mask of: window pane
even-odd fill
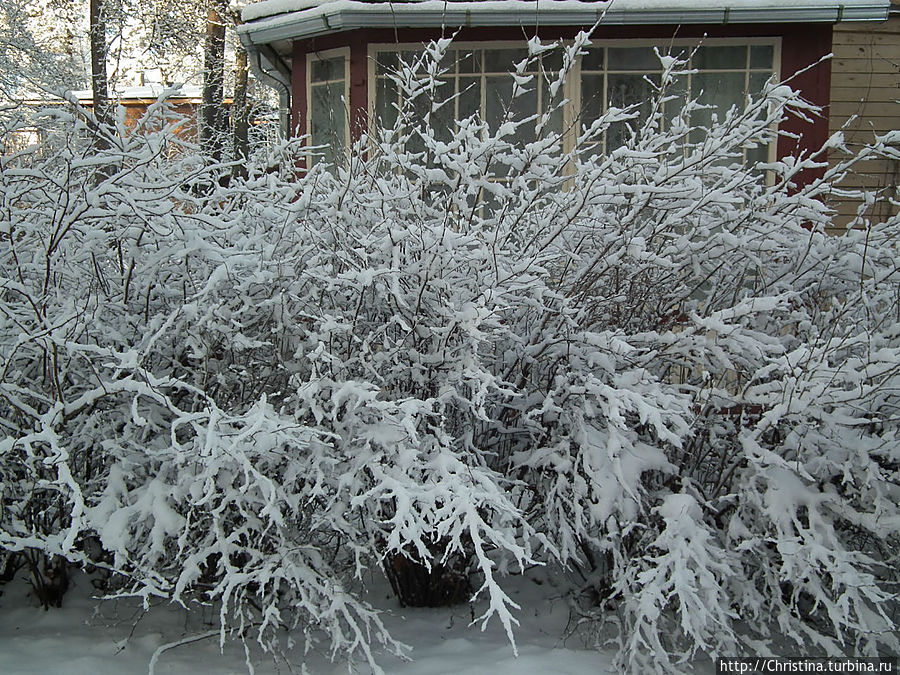
[[[395,105],[398,101],[397,87],[393,81],[386,78],[376,78],[375,111],[376,117],[382,128],[391,128],[395,125],[398,114]]]
[[[457,119],[465,119],[481,112],[481,77],[459,77],[458,115]]]
[[[512,121],[518,122],[527,117],[534,117],[537,111],[537,92],[533,88],[512,99],[513,84],[512,79],[507,76],[494,76],[485,78],[486,93],[485,98],[485,116],[491,130],[495,131],[506,117],[507,112],[511,112]],[[536,119],[518,127],[515,137],[517,141],[529,142],[534,140],[534,135]]]
[[[637,106],[638,117],[626,123],[633,129],[639,127],[648,116],[651,109],[651,104],[657,93],[654,83],[658,86],[660,76],[647,76],[639,74],[609,74],[608,79],[608,101],[610,106],[622,107]],[[624,144],[630,135],[625,123],[621,123],[611,126],[607,134],[607,150],[615,148]]]
[[[344,82],[339,82],[311,86],[311,119],[310,128],[311,144],[316,145],[324,145],[324,156],[327,161],[332,162],[341,154],[346,146],[346,114],[343,100],[344,92]]]
[[[665,48],[660,47],[659,50],[661,54],[677,57],[680,61],[689,61],[691,55],[695,49],[694,47],[679,46],[669,46]]]
[[[536,89],[532,87],[512,100],[511,105],[513,121],[519,122],[531,116],[532,120],[519,126],[515,136],[518,141],[525,142],[533,142],[535,139],[535,126],[537,121],[534,117],[537,111],[538,98]]]
[[[384,74],[396,71],[399,65],[398,55],[394,52],[383,52],[377,52],[376,59],[378,74]]]
[[[445,101],[436,110],[432,110],[430,119],[431,123],[431,127],[434,132],[435,138],[448,143],[451,139],[453,134],[455,117],[455,108],[454,101]],[[439,103],[444,96],[443,91],[437,95]]]
[[[749,76],[749,84],[748,93],[755,95],[759,94],[763,89],[766,83],[772,76],[772,71],[765,71],[763,72],[751,72]]]
[[[586,53],[582,55],[581,66],[582,71],[589,70],[602,70],[603,66],[603,48],[597,48],[595,49],[588,49]]]
[[[725,113],[734,105],[741,107],[745,104],[744,81],[744,73],[701,73],[694,74],[692,95],[701,103],[714,106],[710,109],[698,110],[692,113],[691,122],[693,126],[703,128],[710,127],[714,115],[720,122],[724,117]],[[704,137],[703,132],[694,132],[691,137],[693,141],[698,142]]]
[[[602,115],[604,108],[604,75],[582,75],[581,82],[581,103],[583,123],[588,124]]]
[[[665,98],[669,99],[664,104],[664,112],[667,122],[671,122],[682,110],[688,99],[688,76],[682,75],[674,81],[669,83],[665,92]]]
[[[743,106],[745,102],[745,76],[743,72],[733,73],[707,73],[701,72],[694,75],[692,89],[694,94],[700,102],[713,105],[723,112],[727,110],[734,105]]]
[[[617,47],[608,49],[608,70],[652,71],[657,71],[661,70],[661,64],[659,59],[654,51],[651,47]]]
[[[561,50],[556,49],[541,56],[541,66],[543,70],[552,76],[558,73],[562,69],[563,61],[563,56]]]
[[[774,56],[774,48],[770,45],[755,45],[750,47],[750,68],[754,68],[767,69],[771,70],[773,68]]]
[[[561,92],[557,92],[557,95],[551,100],[549,91],[550,85],[548,82],[542,80],[541,85],[541,101],[540,108],[537,112],[542,115],[553,107],[549,123],[545,130],[552,132],[562,133],[563,127],[563,108],[559,105],[563,98]]]
[[[504,118],[509,107],[512,93],[512,80],[507,74],[506,76],[485,77],[486,94],[485,92],[485,119],[492,130],[496,129]]]
[[[414,68],[421,56],[421,52],[406,50],[397,53],[397,68],[399,69],[401,62],[410,68]]]
[[[431,108],[431,101],[425,96],[420,96],[412,101],[412,118],[410,131],[424,128],[424,118]],[[406,145],[406,149],[412,152],[422,152],[425,148],[424,142],[418,133],[412,133]]]
[[[480,51],[475,52],[464,52],[459,54],[458,61],[458,73],[481,73],[481,64]]]
[[[769,147],[763,146],[746,150],[746,158],[748,163],[752,165],[761,162],[768,161]]]
[[[654,84],[658,85],[660,77],[655,75],[631,74],[609,74],[609,80],[608,91],[609,105],[619,107],[624,107],[635,104],[641,104],[648,109],[650,101],[656,96],[657,92]]]
[[[484,50],[484,72],[489,73],[508,73],[515,69],[515,64],[526,58],[528,54],[527,49],[504,49],[500,50]]]
[[[311,77],[311,82],[322,82],[345,79],[345,63],[342,57],[328,59],[316,60],[312,62]]]
[[[747,46],[702,46],[694,53],[691,66],[702,70],[715,69],[723,70],[728,69],[744,70],[747,66]]]

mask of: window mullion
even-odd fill
[[[602,48],[603,53],[601,71],[602,69],[602,80],[603,84],[602,88],[603,94],[601,109],[604,114],[608,112],[609,108],[609,55],[607,47]],[[608,153],[608,133],[603,133],[603,151],[604,155]]]
[[[478,50],[479,54],[479,69],[478,74],[479,78],[480,90],[479,94],[480,104],[479,114],[481,122],[486,124],[487,120],[487,78],[485,74],[485,57],[484,50]]]
[[[563,108],[563,127],[565,135],[563,141],[564,152],[574,152],[579,133],[580,114],[582,102],[580,82],[581,78],[581,68],[582,56],[578,55],[563,84],[563,90],[562,94],[568,102]]]

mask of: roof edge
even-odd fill
[[[281,40],[302,39],[362,28],[417,28],[527,26],[592,26],[598,22],[602,25],[647,25],[777,23],[827,23],[888,20],[890,1],[840,2],[824,0],[814,3],[754,3],[736,2],[730,7],[701,2],[598,2],[514,0],[487,0],[471,2],[428,1],[390,4],[340,0],[313,5],[308,0],[297,9],[252,20],[237,28],[244,45],[261,45]],[[282,2],[281,7],[291,6]]]

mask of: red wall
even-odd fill
[[[820,148],[829,136],[829,112],[831,81],[831,59],[808,68],[831,53],[832,45],[832,26],[794,26],[794,32],[785,35],[783,42],[781,71],[782,79],[787,79],[791,74],[799,73],[788,81],[791,87],[800,91],[806,100],[822,108],[822,116],[810,122],[791,116],[779,126],[783,130],[798,135],[799,139],[779,137],[777,155],[781,157],[805,151],[814,151]],[[815,172],[806,172],[799,177],[801,181],[807,183],[824,174],[824,168]]]
[[[292,136],[302,136],[308,132],[306,115],[308,94],[306,84],[307,53],[314,50],[310,49],[307,41],[295,41],[293,46],[291,82],[291,98],[292,108],[291,112]]]

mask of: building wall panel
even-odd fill
[[[849,149],[855,150],[873,139],[875,135],[900,129],[900,15],[894,14],[888,21],[880,24],[836,24],[833,34],[833,53],[830,116],[830,128],[833,133],[843,127]],[[866,214],[872,217],[883,218],[898,212],[898,207],[890,200],[898,201],[898,179],[900,175],[900,162],[893,160],[878,160],[860,164],[855,172],[842,182],[841,186],[882,191],[877,204]],[[834,200],[833,206],[838,210],[837,226],[843,226],[855,213],[859,202]]]

